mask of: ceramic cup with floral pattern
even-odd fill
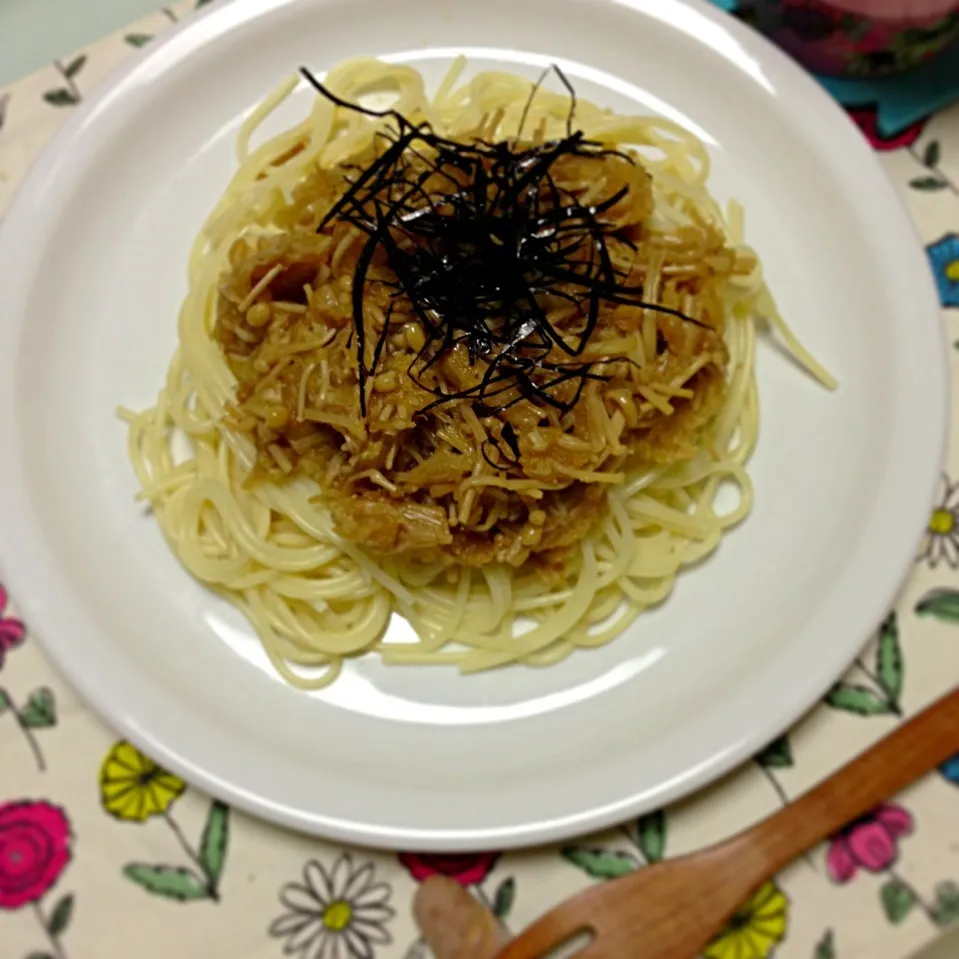
[[[959,36],[959,0],[744,0],[745,11],[759,29],[763,30],[785,49],[815,72],[865,77],[893,74],[916,67],[940,53]],[[959,57],[959,46],[944,55]]]

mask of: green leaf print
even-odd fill
[[[493,904],[493,911],[497,918],[504,920],[508,918],[512,910],[515,899],[516,889],[516,885],[514,877],[508,877],[499,886],[496,891]]]
[[[129,34],[124,37],[124,41],[129,45],[136,48],[141,48],[153,40],[153,35],[136,33],[137,34]]]
[[[943,180],[934,176],[921,176],[913,179],[909,181],[909,186],[914,189],[927,192],[944,190],[948,184]]]
[[[56,959],[52,954],[44,952],[30,952],[26,957],[26,959]]]
[[[63,72],[66,78],[71,79],[75,77],[83,68],[88,57],[84,54],[80,54],[63,68]]]
[[[834,944],[834,935],[832,930],[827,930],[816,946],[813,959],[835,959],[836,956]]]
[[[637,826],[638,846],[649,863],[657,862],[663,859],[665,852],[667,829],[664,811],[657,811],[638,819]]]
[[[43,98],[49,105],[60,107],[75,105],[80,102],[78,97],[70,90],[66,88],[60,88],[47,91],[43,94]]]
[[[213,890],[217,889],[225,861],[229,836],[229,807],[218,801],[214,801],[211,805],[201,839],[199,852],[199,856]]]
[[[862,716],[886,715],[894,712],[892,705],[872,690],[861,686],[844,683],[839,683],[825,696],[825,703],[833,708]]]
[[[48,929],[49,933],[52,937],[57,938],[65,931],[70,922],[72,916],[74,903],[74,898],[72,894],[67,894],[60,899],[53,909],[48,924]]]
[[[52,691],[46,687],[41,687],[30,694],[27,704],[20,710],[20,718],[23,724],[30,728],[42,728],[56,725],[56,709],[54,697]]]
[[[756,762],[766,769],[791,768],[794,764],[790,743],[787,736],[782,736],[771,743],[755,757]]]
[[[877,657],[877,678],[880,685],[887,695],[891,704],[898,709],[903,686],[904,670],[904,663],[899,640],[898,621],[894,611],[884,622],[879,635]]]
[[[7,108],[10,101],[10,94],[8,93],[0,96],[0,131],[3,127],[5,122]]]
[[[934,169],[938,167],[941,159],[941,147],[939,141],[933,140],[927,146],[924,153],[924,164],[928,167]]]
[[[883,885],[880,890],[880,896],[884,912],[890,923],[897,925],[903,922],[917,902],[916,893],[908,886],[898,879],[893,878]]]
[[[0,715],[2,715],[12,704],[11,700],[4,690],[0,690]]]
[[[625,875],[633,871],[638,867],[638,863],[630,856],[622,852],[593,849],[572,846],[563,848],[561,853],[563,857],[573,864],[584,870],[589,876],[599,879],[610,879]]]
[[[946,589],[937,589],[926,594],[916,605],[915,612],[921,616],[929,616],[952,625],[959,625],[959,591]]]
[[[959,886],[950,880],[936,886],[936,898],[933,910],[933,915],[937,924],[944,927],[959,922]]]
[[[123,868],[123,873],[126,877],[154,894],[179,901],[195,900],[209,898],[209,891],[204,881],[192,871],[183,868],[160,865],[150,865],[131,863]]]

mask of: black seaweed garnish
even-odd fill
[[[374,375],[389,332],[393,308],[400,299],[420,320],[426,338],[408,372],[413,381],[436,397],[420,414],[455,400],[470,400],[477,415],[488,418],[524,399],[566,413],[575,406],[589,380],[608,380],[600,363],[581,361],[604,302],[642,307],[703,325],[677,310],[643,300],[643,288],[628,285],[613,265],[607,245],[617,231],[599,218],[627,195],[627,187],[597,204],[586,206],[555,182],[552,169],[562,157],[635,162],[630,155],[588,140],[573,127],[576,104],[574,89],[558,66],[552,68],[572,97],[565,138],[542,143],[455,141],[437,135],[427,123],[414,124],[394,110],[374,111],[338,98],[303,67],[301,74],[323,96],[339,107],[375,118],[390,118],[396,127],[380,134],[375,159],[350,181],[350,186],[324,217],[318,231],[335,220],[348,222],[367,235],[353,277],[352,300],[361,411],[366,416],[367,382]],[[471,367],[481,357],[487,365],[479,384],[454,393],[423,381],[426,373],[459,345],[465,348]],[[368,364],[364,294],[370,282],[390,288],[392,303]],[[566,300],[585,320],[582,331],[571,344],[551,324],[542,300],[547,296]],[[505,469],[519,461],[518,441],[511,427],[487,441],[483,454],[489,463],[494,449]],[[376,253],[382,252],[394,280],[369,277]],[[544,75],[533,88],[521,121],[521,130]],[[562,399],[556,389],[574,382],[573,399]],[[556,361],[554,347],[567,358]]]

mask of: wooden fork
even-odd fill
[[[585,932],[592,938],[587,946],[574,954],[575,959],[694,959],[737,911],[763,884],[793,860],[900,791],[959,752],[959,688],[905,724],[840,771],[782,810],[724,843],[690,855],[660,863],[584,891],[553,909],[500,951],[507,937],[490,914],[466,892],[448,881],[423,884],[414,907],[417,918],[438,959],[547,959],[555,950]]]

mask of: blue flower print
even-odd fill
[[[946,235],[936,243],[930,245],[927,250],[943,306],[959,308],[959,235],[952,233]]]

